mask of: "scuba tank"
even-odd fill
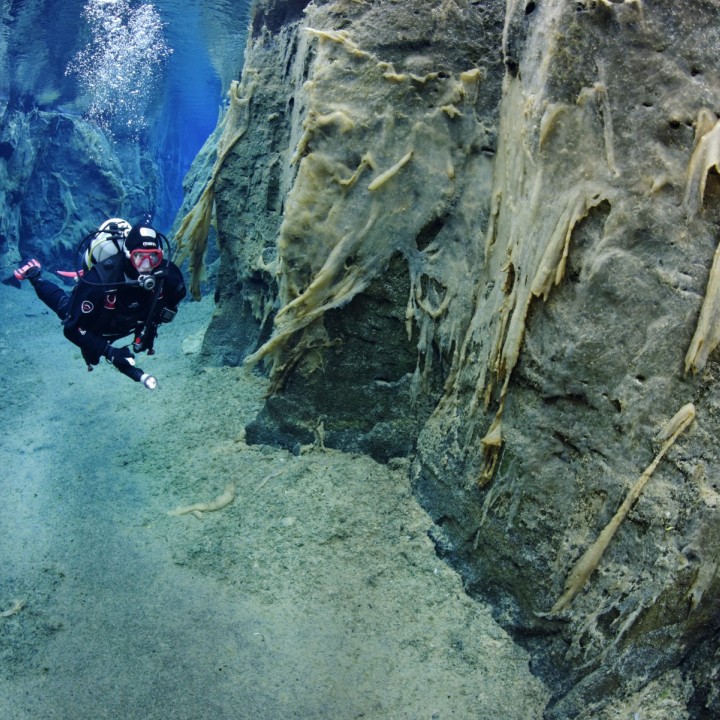
[[[92,231],[81,240],[76,249],[76,257],[74,271],[56,270],[57,274],[68,280],[79,281],[92,267],[117,254],[123,249],[125,239],[131,228],[128,222],[120,218],[113,218],[106,221],[97,229]]]
[[[82,269],[85,273],[90,270],[95,263],[99,263],[117,254],[122,248],[126,237],[131,228],[128,222],[120,218],[113,218],[104,222],[94,234],[94,237],[85,239],[89,241],[82,258]]]
[[[125,244],[132,227],[128,222],[120,218],[114,218],[104,222],[98,229],[92,231],[81,240],[76,249],[76,256],[75,267],[73,271],[57,270],[57,274],[64,278],[78,282],[84,282],[90,285],[105,286],[106,282],[90,282],[83,277],[95,266],[99,265],[119,254],[126,252]],[[136,280],[127,279],[123,282],[113,282],[112,285],[137,285],[150,292],[156,287],[156,278],[160,277],[160,273],[152,272],[145,274],[140,274]],[[166,236],[154,230],[159,247],[170,256],[170,244]]]

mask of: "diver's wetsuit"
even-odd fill
[[[81,277],[73,291],[69,294],[53,283],[39,276],[30,280],[39,298],[56,313],[63,323],[65,337],[79,347],[83,357],[89,366],[97,365],[111,342],[134,333],[137,338],[148,323],[140,350],[151,350],[158,326],[163,320],[163,310],[176,311],[179,303],[185,296],[186,290],[182,274],[174,263],[164,260],[154,272],[159,290],[146,290],[136,285],[128,284],[124,271],[122,253],[98,263]],[[150,319],[148,316],[157,292],[158,297]]]

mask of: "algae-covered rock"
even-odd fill
[[[455,541],[452,554],[478,592],[494,600],[498,613],[534,646],[540,671],[559,685],[549,717],[592,717],[603,697],[633,691],[663,669],[681,664],[689,647],[717,642],[718,610],[716,569],[718,520],[703,500],[718,492],[712,481],[718,459],[710,438],[717,432],[713,362],[697,375],[686,373],[685,357],[694,332],[718,238],[717,180],[709,178],[702,209],[688,207],[689,171],[696,143],[714,125],[705,121],[706,103],[718,77],[703,75],[718,39],[702,29],[716,26],[717,8],[694,2],[692,12],[673,6],[599,3],[572,9],[539,7],[523,39],[516,73],[508,72],[500,119],[500,147],[506,162],[495,166],[495,218],[486,232],[487,255],[505,263],[507,280],[500,294],[492,264],[486,263],[478,277],[486,303],[477,307],[453,372],[453,388],[420,437],[415,487],[436,516],[451,517],[446,530]],[[688,400],[697,404],[697,419],[658,468],[585,585],[566,611],[548,616],[580,555],[592,544],[657,451],[654,435]],[[481,457],[476,449],[494,426],[502,439]],[[692,702],[696,712],[703,702],[698,695]],[[487,409],[477,413],[476,396]]]
[[[384,275],[351,301],[346,310],[329,310],[325,319],[322,344],[315,350],[307,353],[282,390],[270,396],[258,417],[247,426],[247,440],[251,443],[278,444],[297,451],[304,445],[317,443],[354,452],[363,452],[382,462],[398,456],[408,456],[413,452],[419,429],[440,395],[439,387],[418,397],[413,385],[417,360],[416,337],[408,338],[404,331],[405,320],[401,298],[405,299],[409,290],[406,263],[396,256]],[[383,353],[368,352],[369,347],[383,347]],[[415,413],[408,412],[409,407],[415,407]]]
[[[415,450],[413,488],[438,523],[437,551],[462,571],[469,589],[492,602],[498,619],[533,651],[533,669],[555,688],[547,717],[598,717],[633,700],[658,708],[645,689],[669,676],[674,703],[696,719],[717,713],[717,651],[720,622],[719,405],[716,304],[720,295],[720,207],[717,49],[720,45],[720,11],[715,2],[465,2],[461,1],[257,3],[242,84],[253,91],[248,131],[222,168],[216,195],[221,260],[218,314],[205,341],[220,333],[225,354],[265,365],[275,390],[248,431],[249,439],[294,447],[319,442],[385,458]],[[690,402],[696,413],[666,447],[658,434]],[[616,516],[633,485],[642,491]]]
[[[478,250],[465,242],[478,218],[486,216],[500,84],[501,58],[480,43],[476,60],[465,58],[461,48],[473,36],[491,39],[482,30],[501,25],[501,12],[444,10],[431,16],[432,2],[415,9],[397,5],[387,13],[354,4],[307,5],[304,15],[293,11],[288,24],[276,23],[279,5],[257,5],[242,83],[250,96],[250,131],[231,153],[219,177],[216,202],[222,259],[219,282],[218,312],[205,345],[220,333],[236,348],[238,333],[260,345],[249,362],[267,362],[276,388],[286,388],[281,397],[271,399],[255,431],[259,438],[282,434],[284,444],[304,443],[322,415],[327,444],[350,449],[373,447],[376,458],[411,452],[417,431],[438,398],[443,376],[441,349],[451,349],[472,309],[472,288],[453,287],[452,277],[468,278]],[[405,26],[408,46],[388,44],[386,36]],[[256,332],[242,319],[234,339],[229,324],[253,314]],[[332,379],[345,375],[348,391],[332,390]],[[364,328],[362,333],[336,330],[339,322]],[[463,41],[460,45],[446,34],[448,23]],[[346,16],[358,22],[352,35],[343,20]],[[403,360],[388,368],[387,355]],[[479,198],[465,192],[470,186]]]

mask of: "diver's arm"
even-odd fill
[[[174,263],[168,262],[163,288],[164,292],[162,298],[164,307],[175,313],[180,303],[185,297],[187,292],[182,273]],[[161,322],[170,322],[164,320]]]
[[[172,322],[180,303],[186,295],[186,289],[182,273],[174,263],[167,262],[162,271],[162,289],[152,316],[136,335],[133,345],[134,352],[140,352],[147,351],[149,355],[154,353],[154,342],[158,333],[158,328],[160,324]]]
[[[149,389],[155,389],[157,385],[157,380],[145,372],[134,364],[134,356],[128,348],[116,348],[103,338],[92,333],[84,331],[77,327],[66,327],[64,333],[69,340],[80,347],[83,357],[88,364],[88,369],[92,369],[91,365],[97,365],[101,357],[105,357],[115,368],[135,382],[141,382]]]

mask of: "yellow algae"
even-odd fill
[[[364,170],[369,167],[369,168],[374,169],[375,165],[372,157],[368,152],[362,156],[361,161],[354,173],[348,178],[339,180],[340,185],[348,189],[353,187]]]
[[[484,458],[483,467],[477,484],[482,487],[492,479],[502,446],[503,442],[501,427],[501,419],[498,414],[494,420],[485,436],[481,440]]]
[[[410,77],[413,82],[420,85],[424,85],[432,81],[437,80],[439,76],[439,72],[431,72],[422,76],[411,74]]]
[[[290,162],[291,165],[295,164],[300,159],[307,154],[311,140],[315,135],[318,129],[324,128],[330,126],[336,126],[343,133],[348,133],[355,127],[355,123],[346,110],[337,109],[329,113],[323,114],[311,109],[303,123],[304,132],[299,141]]]
[[[691,372],[696,373],[704,368],[710,354],[717,346],[720,341],[720,324],[717,319],[720,312],[720,244],[714,254],[712,265],[699,317],[693,337],[685,357],[685,372]]]
[[[555,130],[560,118],[567,110],[569,106],[564,103],[549,103],[543,115],[540,124],[539,143],[540,149],[544,146],[551,133]]]
[[[376,65],[382,72],[382,77],[387,80],[398,83],[402,83],[409,80],[409,76],[404,73],[397,73],[392,63],[380,62]]]
[[[347,257],[355,251],[377,220],[380,210],[376,205],[363,228],[358,232],[351,232],[344,236],[330,252],[321,269],[307,288],[299,295],[285,304],[278,312],[275,318],[275,331],[272,337],[260,348],[246,359],[246,364],[251,365],[282,347],[293,334],[304,329],[330,309],[341,305],[367,286],[369,280],[358,267],[352,267],[343,272]],[[318,337],[309,337],[307,342],[325,344],[322,334]],[[288,365],[285,363],[278,366],[283,368]]]
[[[704,134],[698,140],[688,166],[686,186],[683,204],[689,216],[693,216],[699,212],[703,201],[707,177],[710,170],[714,168],[716,172],[720,172],[720,121],[716,121],[711,129],[707,129],[709,125],[709,118],[706,110],[700,117],[696,127],[697,132],[704,130]]]
[[[307,373],[317,367],[313,354],[330,343],[322,318],[327,312],[347,304],[385,271],[392,257],[401,257],[408,265],[411,287],[406,318],[417,341],[419,377],[431,366],[435,336],[447,326],[448,336],[437,343],[458,343],[462,325],[453,316],[453,304],[462,304],[469,313],[469,295],[459,286],[468,281],[469,259],[460,244],[439,245],[416,238],[441,232],[445,222],[445,208],[457,200],[457,183],[476,182],[481,187],[488,182],[490,163],[484,155],[472,154],[456,140],[460,124],[471,142],[484,143],[488,131],[468,107],[467,93],[459,77],[433,72],[426,62],[412,66],[416,74],[406,75],[374,55],[356,53],[360,49],[348,34],[312,30],[309,37],[320,39],[304,76],[306,92],[296,106],[305,114],[294,160],[297,170],[285,201],[282,225],[277,240],[277,306],[271,336],[245,363],[269,362],[272,390],[279,388],[290,369],[301,367]],[[467,227],[477,215],[477,200],[465,209]],[[465,79],[475,84],[481,73],[471,69]]]
[[[303,126],[304,132],[297,144],[296,148],[290,160],[290,165],[293,165],[299,161],[307,152],[310,141],[316,129],[316,124],[315,122],[317,114],[314,110],[311,110],[303,122]]]
[[[342,110],[336,110],[330,113],[322,115],[316,115],[316,127],[323,127],[331,125],[335,125],[344,133],[351,131],[355,126],[354,122],[346,112]]]
[[[367,189],[370,191],[374,191],[381,187],[399,172],[411,159],[414,151],[410,150],[397,162],[370,182]]]
[[[416,282],[414,278],[410,278],[414,288],[414,292],[416,305],[424,311],[427,316],[433,319],[437,319],[443,315],[449,306],[452,296],[451,292],[446,292],[445,296],[437,307],[432,307],[426,298],[422,297],[422,288],[420,283]],[[406,310],[406,320],[408,316],[408,310]],[[409,304],[408,307],[411,309],[413,305]]]
[[[696,123],[696,145],[688,166],[686,187],[683,204],[689,217],[697,215],[702,207],[707,177],[712,168],[720,173],[720,123],[713,114],[706,110],[701,110]],[[685,372],[695,373],[704,368],[710,355],[720,342],[720,324],[717,319],[720,308],[720,244],[714,254],[705,294],[694,334],[685,357]]]
[[[193,514],[197,517],[201,517],[201,513],[217,511],[232,503],[235,497],[235,486],[233,482],[229,482],[225,487],[222,493],[212,500],[207,502],[178,507],[168,512],[169,516],[179,516],[185,514]]]
[[[714,112],[706,108],[702,108],[698,113],[698,117],[694,124],[695,132],[695,136],[694,141],[696,145],[706,134],[712,130],[718,119]]]
[[[441,111],[445,113],[448,117],[452,118],[461,117],[462,114],[455,105],[449,104],[451,105],[444,105],[440,107]]]
[[[323,41],[330,41],[343,46],[350,54],[360,58],[371,58],[370,54],[363,50],[352,40],[347,32],[342,30],[335,31],[329,30],[321,30],[307,27],[306,30],[307,33]]]
[[[579,221],[586,217],[591,209],[601,203],[604,199],[600,192],[591,184],[585,184],[578,188],[577,195],[569,197],[556,226],[549,238],[531,285],[531,291],[533,295],[547,300],[551,289],[553,285],[559,285],[563,279],[573,230]]]
[[[664,439],[665,441],[658,453],[631,488],[617,512],[601,532],[595,542],[590,546],[576,563],[566,579],[564,592],[550,610],[551,614],[558,613],[567,607],[582,588],[597,567],[602,556],[623,520],[640,495],[644,487],[667,452],[686,428],[692,423],[695,417],[695,406],[689,402],[677,412],[658,435],[658,439]]]
[[[185,215],[175,235],[176,249],[174,260],[179,264],[189,257],[189,269],[191,278],[190,291],[193,299],[200,300],[200,284],[205,276],[205,259],[208,235],[212,219],[215,195],[215,183],[229,153],[246,133],[250,123],[249,110],[250,102],[258,81],[249,69],[244,75],[242,86],[237,80],[232,82],[228,94],[230,102],[221,125],[223,130],[218,143],[215,162],[209,180],[196,205]]]
[[[473,68],[473,69],[466,71],[460,73],[460,79],[463,83],[470,84],[476,83],[480,81],[482,77],[482,73],[479,68]]]
[[[26,604],[24,600],[19,600],[15,599],[10,607],[4,611],[0,612],[0,618],[7,618],[16,615]]]
[[[696,411],[693,403],[687,403],[670,419],[656,436],[656,441],[665,441],[675,434],[680,429],[684,429],[694,419]]]
[[[488,483],[497,465],[503,439],[494,433],[500,424],[512,375],[523,346],[529,313],[533,302],[549,300],[554,287],[563,283],[574,234],[578,226],[594,209],[613,200],[613,127],[602,107],[604,93],[600,83],[589,89],[581,102],[573,104],[547,104],[533,88],[542,87],[543,66],[539,66],[539,79],[506,77],[491,187],[488,192],[489,208],[484,247],[484,259],[473,313],[464,336],[456,348],[442,403],[445,408],[454,406],[468,389],[472,393],[466,416],[464,444],[467,449],[476,443],[477,429],[485,424],[485,413],[494,410],[490,423],[492,444],[483,444],[484,463],[480,473],[479,484]],[[576,149],[573,153],[564,152],[569,145]],[[552,187],[552,199],[548,195],[548,187]]]

